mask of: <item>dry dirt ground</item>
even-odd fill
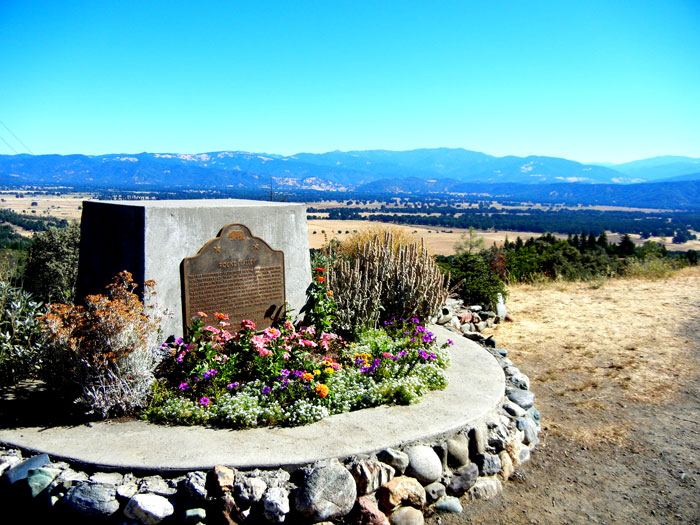
[[[594,283],[552,283],[541,286],[511,286],[507,306],[516,320],[494,332],[499,347],[507,348],[514,364],[530,377],[543,424],[540,442],[530,461],[518,469],[515,477],[506,483],[503,494],[489,501],[468,502],[463,497],[463,514],[432,516],[428,524],[499,523],[509,524],[590,523],[700,523],[700,267],[689,268],[661,280],[620,279]]]

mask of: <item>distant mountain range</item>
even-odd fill
[[[403,151],[372,150],[343,152],[337,151],[320,154],[302,153],[290,156],[232,151],[194,154],[146,153],[135,154],[83,155],[0,155],[0,185],[53,185],[91,187],[122,187],[150,189],[169,188],[214,188],[229,189],[268,186],[323,190],[354,190],[373,185],[389,188],[394,184],[397,191],[420,187],[428,191],[461,191],[473,183],[544,184],[576,183],[589,184],[625,184],[656,181],[700,180],[700,159],[666,156],[613,165],[584,164],[561,158],[537,156],[520,157],[514,156],[497,157],[463,149],[438,148]]]

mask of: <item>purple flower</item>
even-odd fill
[[[204,406],[208,406],[210,403],[210,399],[206,397],[202,397],[200,400],[200,404]]]
[[[234,382],[226,385],[226,388],[231,389],[236,388],[240,385],[239,384],[238,382]]]
[[[437,359],[437,357],[434,353],[430,353],[429,356],[430,359],[433,360]]]
[[[269,394],[271,390],[272,389],[268,386],[265,386],[261,391],[262,394],[265,395]]]
[[[407,355],[408,352],[406,351],[400,351],[398,354],[399,357],[403,357]]]
[[[178,388],[183,391],[184,391],[190,388],[189,384],[186,382],[181,382]]]
[[[176,345],[180,345],[184,342],[182,338],[178,337],[176,338],[175,338],[174,342]]]
[[[417,318],[413,318],[412,317],[411,322],[415,324],[419,324],[420,322],[421,321]]]
[[[286,369],[282,369],[280,372],[281,376],[286,378],[287,377],[290,375],[290,371]]]
[[[454,345],[454,342],[450,339],[448,339],[447,342],[450,345]]]

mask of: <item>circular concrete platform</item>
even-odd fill
[[[418,404],[407,406],[384,406],[336,415],[310,425],[291,428],[265,428],[242,430],[230,430],[195,427],[161,426],[139,421],[93,423],[89,425],[0,429],[0,444],[48,454],[52,459],[90,465],[98,469],[113,469],[157,472],[207,470],[219,464],[241,469],[295,467],[334,457],[343,458],[359,454],[367,454],[391,447],[398,447],[413,442],[435,440],[476,422],[499,405],[505,389],[504,373],[494,357],[477,344],[440,327],[431,327],[440,344],[450,338],[456,342],[451,350],[451,364],[448,370],[449,384],[445,390],[427,393]]]

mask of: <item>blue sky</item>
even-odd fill
[[[551,155],[582,161],[621,162],[665,154],[700,157],[700,0],[575,1],[544,0],[399,2],[365,1],[120,1],[64,1],[0,0],[0,122],[0,155],[31,151],[36,154],[171,152],[191,153],[225,150],[241,150],[285,154],[361,149],[410,149],[424,147],[461,147],[496,155]]]

